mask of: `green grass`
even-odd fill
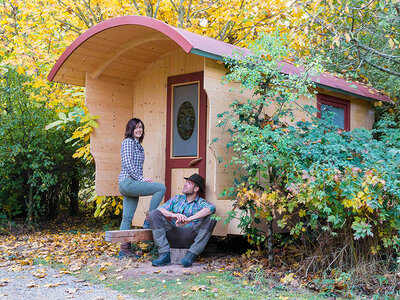
[[[292,288],[280,285],[271,280],[265,280],[264,282],[256,284],[245,279],[235,277],[229,272],[214,272],[189,275],[183,275],[179,277],[154,274],[128,278],[118,279],[112,276],[103,281],[99,280],[98,268],[87,272],[84,270],[75,275],[96,284],[102,284],[112,289],[135,297],[147,299],[183,299],[211,299],[215,298],[220,299],[318,299],[327,299],[301,288],[294,290]],[[112,269],[108,269],[107,273],[112,272]]]

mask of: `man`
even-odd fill
[[[206,201],[199,197],[199,193],[204,191],[204,180],[199,174],[194,174],[187,178],[182,191],[183,195],[176,195],[155,210],[150,211],[149,216],[149,220],[153,235],[154,241],[158,248],[159,254],[159,258],[152,262],[152,266],[163,266],[171,263],[170,254],[170,245],[174,248],[189,248],[185,257],[181,260],[181,264],[185,267],[190,267],[195,259],[204,249],[217,222],[210,217],[215,211],[215,205]]]

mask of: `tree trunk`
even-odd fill
[[[70,204],[69,211],[70,216],[77,216],[79,213],[79,203],[78,199],[79,187],[79,181],[77,177],[75,176],[73,176],[71,180],[71,184],[69,196],[70,200]]]
[[[267,240],[268,254],[269,267],[270,267],[274,266],[274,262],[273,247],[273,224],[272,226],[273,220],[271,220],[268,225],[267,232],[268,236]]]
[[[27,226],[29,230],[32,228],[33,216],[33,188],[32,184],[29,184],[28,201],[28,203],[27,208],[28,206]]]

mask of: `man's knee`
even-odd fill
[[[214,228],[216,225],[217,221],[213,219],[211,215],[205,216],[202,220],[201,224],[200,229],[206,230],[210,232],[212,232]]]
[[[149,222],[152,229],[158,228],[162,228],[164,223],[164,216],[159,210],[155,209],[156,210],[151,210],[149,213]]]

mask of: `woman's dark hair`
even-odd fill
[[[133,133],[134,130],[139,123],[141,123],[143,128],[143,132],[141,137],[139,138],[139,142],[142,143],[145,133],[145,128],[144,124],[140,119],[136,118],[133,118],[129,120],[126,126],[125,134],[125,138],[134,138]]]

